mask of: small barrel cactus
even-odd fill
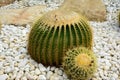
[[[64,12],[59,10],[56,10],[49,12],[43,16],[34,23],[30,33],[29,35],[28,46],[28,52],[31,56],[32,58],[38,62],[40,62],[45,65],[51,65],[58,66],[62,64],[64,54],[68,49],[79,46],[83,46],[89,49],[93,48],[92,47],[92,41],[93,37],[92,35],[92,31],[89,25],[85,19],[81,16],[75,12],[69,11]]]
[[[88,79],[93,75],[97,68],[97,62],[96,57],[91,50],[89,50],[83,47],[78,47],[76,48],[71,49],[73,50],[69,50],[66,52],[66,56],[64,57],[63,66],[64,69],[66,73],[71,79],[76,80],[86,80]]]

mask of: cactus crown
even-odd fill
[[[79,19],[83,19],[84,18],[77,13],[72,11],[69,11],[69,10],[65,12],[64,10],[58,10],[60,9],[52,11],[48,13],[46,13],[48,14],[41,17],[41,22],[42,22],[50,26],[58,26],[67,25],[65,24],[70,25],[76,23],[77,23],[81,20]]]
[[[84,67],[88,67],[91,63],[92,59],[87,55],[83,53],[81,54],[79,54],[75,59],[76,66]]]
[[[72,79],[77,80],[85,80],[91,77],[96,70],[97,66],[96,58],[92,51],[89,50],[83,47],[79,47],[75,48],[66,52],[66,56],[64,57],[63,66],[66,73],[67,74],[70,76],[71,76]]]

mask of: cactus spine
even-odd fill
[[[83,47],[78,47],[71,50],[68,50],[66,53],[66,54],[65,58],[64,56],[63,67],[66,73],[70,78],[71,76],[71,79],[76,80],[86,80],[90,78],[94,73],[96,71],[97,65],[96,58],[92,51],[87,49]]]
[[[32,58],[38,62],[40,62],[44,64],[45,65],[51,65],[58,66],[62,64],[64,54],[68,49],[79,46],[83,46],[89,49],[93,48],[92,47],[92,38],[93,38],[91,29],[89,25],[85,19],[81,16],[78,14],[74,12],[70,11],[63,12],[62,10],[54,10],[56,11],[52,11],[46,14],[38,20],[37,20],[33,26],[29,35],[28,46],[28,52],[31,56]]]

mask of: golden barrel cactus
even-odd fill
[[[83,47],[78,47],[71,50],[68,50],[66,53],[66,54],[65,58],[64,56],[63,67],[67,75],[73,80],[87,80],[96,72],[97,66],[97,62],[96,57],[92,51],[87,49]]]
[[[67,50],[72,48],[75,47],[79,46],[83,46],[89,49],[93,48],[92,47],[92,40],[93,38],[92,31],[89,24],[88,23],[85,18],[76,13],[71,11],[67,11],[65,12],[61,10],[56,10],[49,12],[36,21],[33,26],[31,30],[29,35],[28,46],[28,52],[35,61],[43,63],[45,65],[51,65],[58,66],[62,64],[64,54]]]

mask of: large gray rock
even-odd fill
[[[100,0],[65,0],[63,4],[64,5],[61,5],[60,9],[64,9],[66,11],[68,9],[75,11],[79,13],[81,13],[86,16],[89,20],[102,21],[104,21],[106,18],[106,12],[105,7],[102,1]],[[9,24],[22,25],[30,23],[33,23],[35,19],[41,16],[47,12],[45,12],[46,6],[44,5],[40,5],[38,6],[28,7],[20,9],[12,9],[4,10],[0,10],[0,14],[1,22],[5,24]]]
[[[41,16],[46,12],[44,11],[46,7],[47,6],[41,5],[38,6],[28,7],[20,9],[14,9],[0,10],[0,14],[1,22],[4,24],[9,24],[22,25],[30,23],[33,23],[36,18]]]
[[[90,20],[97,21],[102,21],[106,20],[106,9],[104,3],[103,4],[102,0],[65,0],[62,6],[60,7],[64,9],[64,10],[69,9],[75,11],[85,16]]]
[[[14,2],[16,0],[0,0],[0,6],[3,6]]]

